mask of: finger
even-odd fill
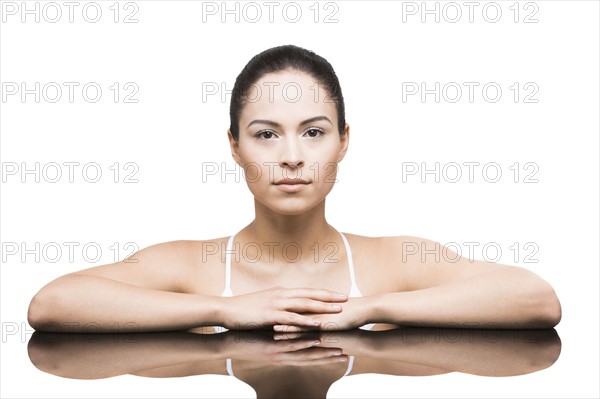
[[[320,326],[320,322],[316,318],[306,315],[302,315],[292,312],[280,312],[279,316],[273,324],[276,325],[284,325],[304,327],[308,327],[314,329],[318,329]]]
[[[276,325],[273,327],[276,332],[273,338],[275,340],[292,340],[296,339],[304,333],[307,329],[301,327],[288,325]]]
[[[285,362],[278,362],[275,364],[281,365],[301,367],[304,366],[315,366],[333,364],[337,364],[341,362],[348,362],[348,355],[341,355],[339,356],[333,356],[327,357],[311,360],[289,360]]]
[[[273,337],[274,341],[287,340],[295,340],[304,334],[300,331],[291,331],[291,327],[289,328],[286,326],[280,326],[283,330],[283,332],[279,333],[278,331]],[[275,329],[276,332],[279,329]],[[320,341],[317,342],[320,343]],[[285,330],[290,330],[288,331]]]
[[[287,325],[274,325],[273,328],[276,333],[273,338],[277,340],[288,339],[296,339],[302,334],[309,332],[319,331],[320,326],[315,325],[311,326]]]
[[[276,341],[274,345],[275,346],[274,350],[281,353],[288,352],[295,352],[303,350],[314,347],[321,344],[319,340],[311,339],[304,339],[296,340],[289,339],[291,340],[274,340]]]
[[[306,298],[291,298],[282,300],[281,305],[284,309],[289,311],[303,313],[338,313],[342,311],[342,306],[338,304],[334,304]]]
[[[310,361],[332,357],[340,356],[344,355],[342,349],[338,348],[311,348],[300,351],[294,352],[288,352],[276,353],[271,356],[271,361],[276,362],[303,361]]]
[[[294,288],[290,289],[283,289],[283,295],[289,298],[295,297],[308,298],[328,302],[342,302],[347,301],[348,297],[345,293],[337,292],[325,289],[303,288]]]
[[[276,341],[285,340],[306,341],[310,341],[319,346],[322,342],[322,336],[321,331],[317,329],[308,329],[304,331],[296,331],[295,328],[293,332],[291,326],[285,326],[281,327],[277,327],[289,331],[277,332],[277,331],[270,337]],[[301,328],[297,330],[303,330]]]

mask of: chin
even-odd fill
[[[289,199],[287,200],[279,201],[276,203],[268,202],[263,204],[268,208],[275,213],[282,215],[290,216],[294,216],[301,215],[311,210],[321,202],[319,201],[310,203],[305,200],[297,199]]]
[[[269,208],[274,212],[282,215],[289,216],[294,216],[301,215],[311,210],[314,207],[304,207],[298,206],[296,207],[283,207]]]

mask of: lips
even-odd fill
[[[309,183],[305,180],[298,178],[291,179],[289,178],[284,178],[274,183],[274,184],[279,185],[292,185],[303,184],[307,184]]]
[[[292,179],[286,178],[278,181],[274,183],[279,190],[289,193],[295,193],[304,190],[308,186],[309,182],[305,180],[298,178]]]

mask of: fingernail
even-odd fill
[[[316,345],[317,345],[321,343],[320,340],[316,340],[312,343]]]
[[[343,362],[347,360],[347,356],[342,356],[338,358],[338,361]]]
[[[336,295],[340,297],[346,297],[346,294],[342,293],[337,293]]]
[[[337,305],[332,305],[332,309],[337,310],[341,310],[342,308],[341,306]]]

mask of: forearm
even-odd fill
[[[163,291],[144,288],[104,278],[74,274],[61,277],[43,288],[33,299],[30,305],[28,316],[31,326],[37,330],[56,332],[103,332],[170,331],[191,328],[205,325],[218,324],[219,312],[219,297],[196,295]]]
[[[519,268],[512,268],[505,270],[492,272],[467,279],[420,290],[375,295],[373,322],[379,322],[406,325],[460,328],[550,328],[556,325],[560,319],[560,305],[552,288],[535,274]]]

